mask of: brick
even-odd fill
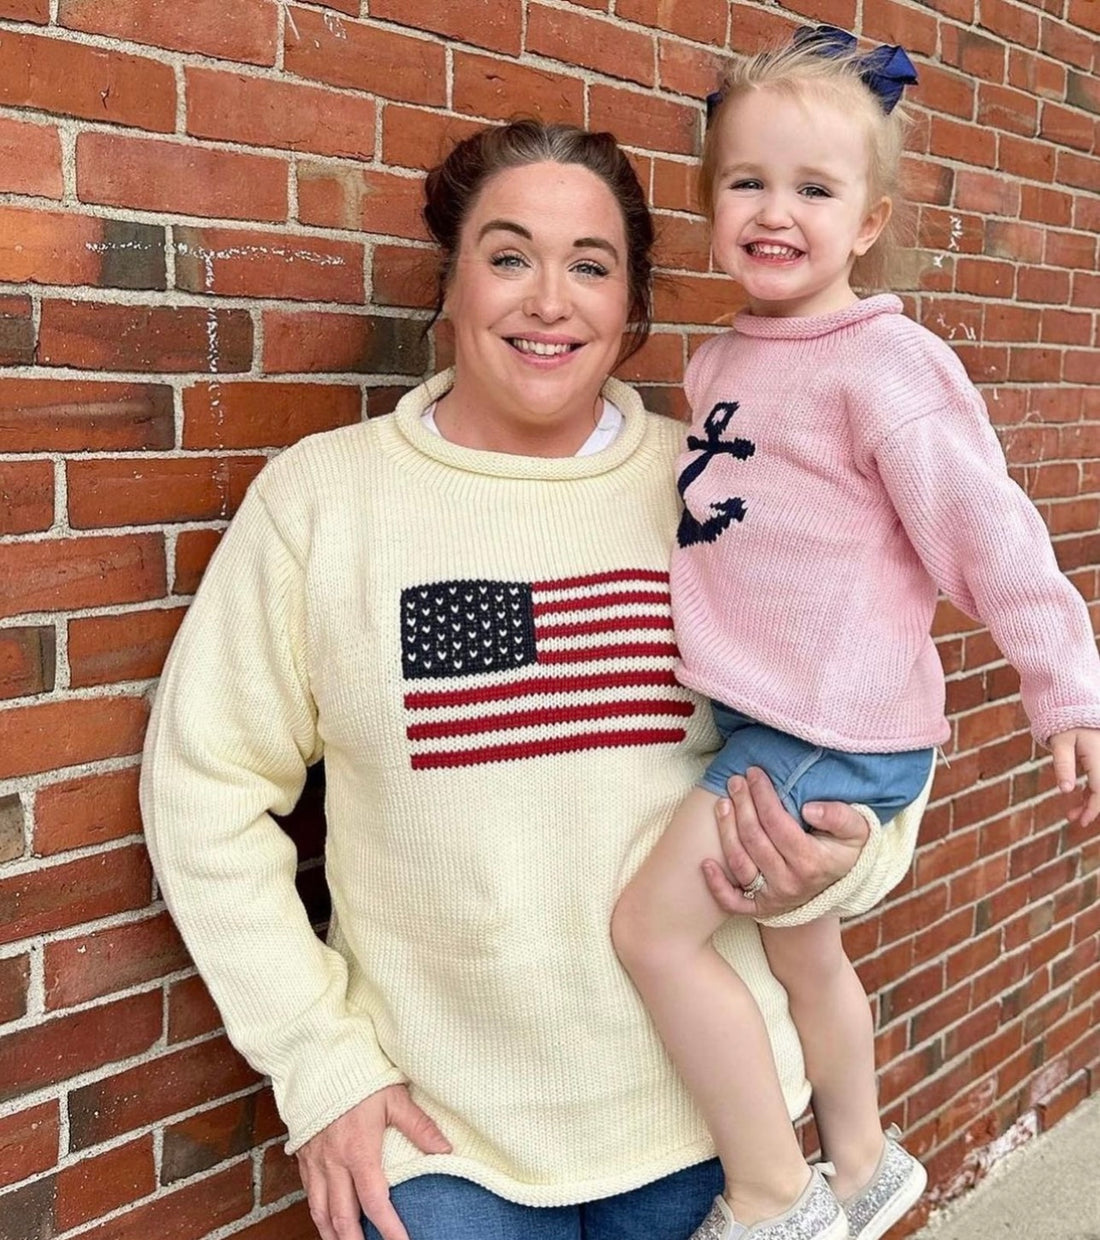
[[[904,44],[908,50],[930,56],[938,50],[940,22],[937,17],[905,6],[892,0],[879,0],[865,12],[861,33],[866,40],[894,44]]]
[[[0,544],[0,616],[55,609],[65,609],[141,601],[161,597],[165,588],[165,562],[163,537],[152,534],[51,539],[32,542]]]
[[[49,0],[0,0],[0,18],[32,22],[44,25],[49,23]]]
[[[52,1101],[0,1118],[0,1188],[50,1169],[57,1162],[59,1149],[59,1122],[57,1102]]]
[[[243,382],[198,384],[184,392],[184,446],[190,448],[232,448],[284,446],[317,431],[354,423],[360,419],[361,393],[356,386],[276,382],[272,383]]]
[[[963,258],[959,259],[956,266],[956,290],[960,293],[969,293],[992,298],[1007,298],[1012,296],[1014,269],[1007,263],[979,258]]]
[[[1003,340],[1021,343],[1038,341],[1040,332],[1041,316],[1037,309],[1008,304],[991,303],[985,306],[983,322],[983,332],[986,339],[993,340]]]
[[[743,292],[724,275],[714,276],[680,274],[663,278],[655,288],[655,319],[662,323],[693,323],[717,326],[727,324],[732,317],[744,304]]]
[[[109,304],[96,302],[47,300],[42,303],[39,337],[39,364],[111,371],[143,371],[163,373],[231,373],[249,370],[252,356],[252,320],[246,311],[217,309],[192,306]]]
[[[271,310],[264,314],[264,347],[263,368],[266,374],[322,372],[335,373],[422,374],[428,367],[428,350],[421,323],[405,318],[283,310]]]
[[[216,0],[193,0],[184,7],[162,4],[154,0],[129,0],[121,4],[114,0],[60,0],[58,22],[63,27],[172,50],[199,53],[240,62],[273,65],[276,59],[278,20],[277,8],[264,0],[236,0],[228,7]]]
[[[221,530],[197,530],[183,531],[177,536],[172,591],[174,595],[189,595],[195,592],[211,556],[221,538]]]
[[[27,1013],[27,998],[30,976],[30,956],[24,955],[0,959],[0,1024],[18,1020]],[[2,1151],[2,1136],[0,1136],[0,1151]]]
[[[1096,134],[1096,121],[1092,116],[1048,102],[1043,105],[1039,133],[1046,140],[1087,152],[1093,150]]]
[[[225,229],[180,227],[175,230],[177,287],[190,292],[243,297],[277,297],[281,299],[359,303],[364,301],[364,250],[360,243],[316,237]]]
[[[940,116],[932,116],[930,128],[929,149],[931,154],[959,160],[968,164],[993,168],[997,163],[997,137],[988,127],[963,123]]]
[[[1017,294],[1020,300],[1056,305],[1064,305],[1069,302],[1071,289],[1071,274],[1067,271],[1052,270],[1042,267],[1022,267],[1018,269],[1017,286]]]
[[[102,774],[92,774],[40,788],[36,796],[33,850],[35,856],[49,856],[75,848],[90,846],[140,834],[141,822],[138,801],[138,766],[130,767]]]
[[[67,469],[70,525],[80,529],[222,519],[228,519],[238,507],[246,489],[266,460],[261,456],[242,457],[136,458],[121,457],[68,462]]]
[[[35,342],[35,329],[31,299],[23,294],[9,297],[0,296],[0,366],[33,365]]]
[[[696,188],[697,164],[693,161],[671,161],[657,158],[653,162],[652,188],[649,195],[651,207],[658,210],[663,209],[679,210],[693,213],[698,211]]]
[[[662,381],[676,382],[683,376],[684,362],[684,346],[683,339],[678,332],[657,332],[651,334],[642,349],[615,371],[616,375],[628,383]]]
[[[175,75],[171,66],[152,59],[8,29],[0,43],[0,104],[54,113],[159,132],[170,132],[175,128],[176,95]]]
[[[99,697],[10,708],[0,712],[0,779],[48,771],[96,760],[134,754],[140,751],[148,714],[148,703],[142,699],[122,697]]]
[[[1072,223],[1074,198],[1070,194],[1043,186],[1023,185],[1021,189],[1021,218],[1047,224],[1067,226]]]
[[[187,133],[202,138],[363,159],[374,157],[377,108],[373,101],[298,83],[266,79],[193,67],[187,69]]]
[[[44,956],[45,1002],[47,1011],[69,1007],[131,988],[189,967],[191,961],[168,913],[160,913],[150,918],[47,943]]]
[[[1056,179],[1063,184],[1095,193],[1098,162],[1097,158],[1078,154],[1065,150],[1059,150],[1056,159]]]
[[[212,1231],[217,1231],[250,1212],[253,1198],[251,1161],[243,1160],[223,1171],[166,1195],[158,1195],[149,1201],[133,1207],[115,1218],[80,1233],[80,1240],[146,1240],[153,1234],[172,1240],[201,1240]]]
[[[1073,304],[1081,307],[1100,308],[1100,275],[1086,272],[1076,272],[1073,276]]]
[[[1072,28],[1060,22],[1044,16],[1042,20],[1039,44],[1040,50],[1055,60],[1067,64],[1072,64],[1086,71],[1095,71],[1096,49],[1096,40],[1083,32]],[[1014,41],[1020,42],[1018,36]]]
[[[435,40],[413,37],[305,9],[292,9],[293,21],[287,23],[285,41],[285,71],[334,86],[369,92],[383,98],[439,106],[446,102],[446,57],[443,45]]]
[[[713,4],[703,0],[617,0],[616,17],[652,27],[664,33],[672,34],[710,45],[720,46],[725,42],[726,26],[726,6]]]
[[[146,610],[101,617],[70,620],[68,629],[69,645],[70,685],[75,688],[159,677],[172,641],[183,618],[184,608]]]
[[[1033,138],[1038,131],[1038,105],[1036,100],[1028,94],[1005,87],[983,83],[979,86],[977,116],[979,124]]]
[[[646,86],[654,86],[656,82],[655,65],[656,44],[653,37],[591,15],[529,2],[527,9],[526,51]],[[589,120],[592,128],[601,128],[602,124]]]
[[[169,984],[167,1009],[168,1017],[168,1045],[188,1041],[221,1028],[221,1017],[201,978],[196,976]]]
[[[666,39],[658,39],[658,75],[660,88],[695,99],[703,99],[718,86],[722,78],[724,62],[720,54],[703,51],[697,47]]]
[[[1004,43],[973,30],[969,30],[945,22],[941,27],[942,51],[943,62],[983,82],[999,83],[1004,81],[1006,70],[1006,47]]]
[[[954,205],[962,210],[1013,217],[1019,216],[1021,196],[1020,186],[996,174],[959,169],[956,173]],[[980,234],[980,224],[976,231]]]
[[[946,206],[953,200],[955,171],[937,161],[916,160],[910,157],[904,161],[903,170],[907,196],[911,201]]]
[[[52,691],[55,683],[56,663],[56,635],[53,625],[0,628],[0,699],[34,695]]]
[[[1057,151],[1054,147],[1039,143],[1032,139],[1025,139],[1001,132],[998,136],[998,167],[1004,175],[1017,176],[1032,181],[1052,182],[1055,178],[1055,171]]]
[[[710,268],[709,230],[703,221],[698,219],[687,219],[677,216],[656,216],[655,221],[657,237],[654,252],[657,265],[666,270],[691,270],[706,273]],[[664,377],[676,382],[677,376],[672,375]]]
[[[1066,103],[1073,107],[1081,108],[1096,114],[1100,113],[1100,85],[1095,76],[1072,70],[1066,76],[1064,96]],[[1061,93],[1055,98],[1063,98]]]
[[[53,462],[46,460],[27,461],[0,461],[0,535],[22,534],[48,530],[54,521],[54,479]]]
[[[124,1145],[66,1166],[58,1172],[52,1222],[59,1233],[98,1218],[152,1193],[156,1188],[153,1136],[149,1134]]]
[[[254,1092],[243,1097],[207,1110],[165,1127],[161,1176],[161,1184],[170,1184],[192,1176],[244,1153],[256,1145],[278,1134],[278,1128],[270,1136],[263,1130],[265,1125],[270,1126],[271,1108],[262,1108],[262,1094]]]
[[[512,55],[520,54],[523,7],[522,0],[371,0],[370,9],[372,18],[410,26],[417,30],[429,31],[465,43]]]
[[[284,221],[287,216],[287,167],[283,159],[176,142],[132,138],[101,132],[80,132],[76,145],[77,191],[80,201],[193,216],[208,216],[264,221]]]
[[[25,815],[21,796],[17,793],[0,796],[0,863],[22,858],[26,849],[25,828]]]
[[[1097,245],[1095,237],[1079,233],[1049,229],[1046,233],[1046,243],[1044,255],[1045,262],[1051,266],[1072,268],[1078,270],[1091,271],[1095,269]]]
[[[429,235],[421,214],[424,202],[424,183],[421,177],[400,176],[390,172],[308,162],[298,161],[298,219],[307,224],[426,240]]]
[[[392,166],[427,170],[442,161],[457,142],[479,131],[483,126],[476,121],[429,111],[389,104],[384,110],[382,124],[382,157],[385,163]]]
[[[920,68],[920,83],[912,92],[913,101],[923,107],[935,112],[947,114],[965,120],[972,120],[974,113],[977,88],[974,78],[941,68],[934,64],[922,64]]]
[[[159,290],[166,288],[165,231],[162,227],[117,220],[0,206],[0,278],[11,282]]]
[[[174,446],[173,392],[169,386],[150,384],[131,384],[57,380],[32,380],[0,378],[0,452],[55,451],[75,452],[117,450],[164,449]]]
[[[1042,340],[1059,343],[1088,345],[1092,337],[1092,317],[1089,313],[1047,309],[1042,312]]]
[[[438,258],[434,251],[398,246],[378,245],[374,247],[372,277],[373,300],[376,304],[430,309],[435,304],[438,267]]]
[[[42,1022],[35,1026],[0,1038],[0,1101],[6,1101],[59,1082],[81,1073],[143,1053],[155,1044],[161,1034],[162,1014],[159,993],[148,993]]]
[[[608,86],[594,85],[589,90],[589,124],[592,129],[612,131],[621,142],[651,150],[686,155],[698,152],[700,121],[698,110],[649,93],[640,93]]]
[[[56,127],[34,122],[28,123],[0,117],[0,192],[31,195],[60,199],[63,193],[60,140]]]
[[[585,85],[579,78],[471,53],[456,51],[453,57],[453,109],[459,113],[496,120],[507,120],[516,112],[516,100],[522,100],[524,111],[537,116],[545,122],[583,124]]]
[[[765,45],[781,45],[788,41],[798,24],[784,14],[756,5],[732,8],[731,14],[729,46],[734,53],[754,53]]]
[[[1001,36],[1016,47],[1035,48],[1039,40],[1039,16],[1022,5],[1004,0],[982,0],[980,12],[980,26]]]
[[[70,1144],[73,1150],[83,1149],[158,1120],[193,1109],[207,1102],[244,1090],[261,1079],[222,1037],[182,1049],[168,1052],[123,1071],[75,1089],[69,1094]]]
[[[269,1204],[293,1193],[300,1193],[302,1189],[301,1179],[295,1159],[288,1157],[278,1145],[272,1145],[264,1151],[261,1173],[261,1204]]]

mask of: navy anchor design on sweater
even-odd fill
[[[739,402],[719,402],[714,405],[704,421],[706,439],[690,434],[687,439],[687,449],[702,452],[684,468],[678,478],[677,487],[682,500],[687,489],[717,456],[727,454],[744,461],[755,454],[755,443],[739,436],[727,441],[720,438],[739,407]],[[735,521],[743,521],[746,510],[743,500],[737,496],[711,503],[709,507],[713,514],[702,521],[698,520],[685,504],[677,532],[677,540],[680,547],[685,548],[696,544],[713,542]]]

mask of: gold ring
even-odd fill
[[[759,892],[766,886],[766,880],[762,872],[758,871],[757,875],[748,886],[741,889],[744,896],[749,899],[754,899]]]

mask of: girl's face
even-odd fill
[[[622,213],[608,186],[596,175],[582,166],[543,162],[497,173],[485,184],[464,223],[457,257],[444,304],[455,333],[455,385],[439,407],[437,420],[444,436],[467,447],[544,456],[572,455],[594,427],[600,389],[617,360],[628,315],[627,247]]]
[[[890,200],[868,203],[869,151],[862,120],[849,116],[837,104],[812,96],[797,96],[759,88],[731,101],[721,116],[713,206],[712,251],[717,264],[744,288],[753,314],[775,316],[806,316],[840,309],[857,299],[849,284],[854,260],[870,248],[890,216]]]

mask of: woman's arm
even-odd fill
[[[885,826],[847,805],[835,803],[808,804],[803,811],[815,829],[809,833],[783,808],[766,774],[753,768],[746,779],[735,777],[729,783],[730,798],[717,803],[717,825],[729,873],[714,861],[704,862],[704,875],[714,900],[728,913],[751,916],[766,924],[781,926],[803,924],[826,914],[855,915],[873,907],[905,876],[911,864],[920,820],[931,788],[931,776],[921,796]],[[752,899],[742,893],[760,873],[766,884]]]

